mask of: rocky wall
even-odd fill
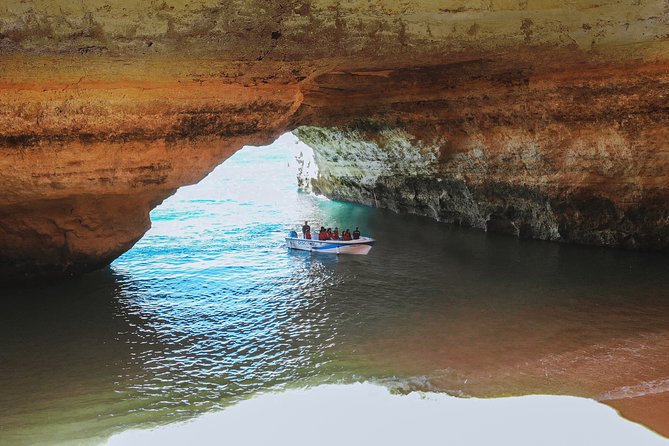
[[[495,0],[482,2],[415,0],[354,0],[218,1],[214,0],[108,1],[25,0],[0,2],[0,278],[76,274],[103,266],[128,249],[149,228],[149,211],[178,188],[198,181],[243,145],[265,143],[294,128],[317,148],[322,166],[319,188],[333,197],[359,201],[515,235],[612,246],[667,249],[667,74],[669,70],[669,10],[664,0],[612,1]],[[335,156],[337,150],[349,151],[349,159]]]

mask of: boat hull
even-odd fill
[[[346,241],[329,240],[325,241],[304,239],[300,238],[286,237],[287,248],[291,249],[328,254],[340,254],[367,255],[373,247],[375,240],[368,237],[362,237],[358,240]]]

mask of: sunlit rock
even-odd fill
[[[669,75],[666,2],[482,2],[301,1],[85,2],[31,0],[0,6],[0,267],[0,276],[68,275],[101,267],[129,248],[149,228],[148,212],[180,186],[197,182],[242,145],[267,143],[286,131],[305,126],[323,164],[317,188],[338,197],[522,236],[610,246],[667,249],[669,236],[667,163],[669,159],[666,95]],[[350,160],[335,161],[337,147],[342,155],[368,162],[369,173]],[[358,178],[362,187],[336,187]]]

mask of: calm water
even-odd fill
[[[669,257],[661,254],[624,252],[526,241],[450,227],[425,219],[324,200],[297,192],[291,138],[284,138],[269,148],[247,148],[234,156],[198,185],[184,188],[152,213],[153,229],[129,252],[106,269],[76,280],[25,289],[4,290],[0,326],[0,444],[98,441],[124,429],[167,423],[226,406],[261,391],[326,383],[346,383],[367,380],[388,385],[396,391],[431,390],[466,396],[503,396],[539,393],[580,395],[605,400],[669,390]],[[314,226],[359,227],[380,241],[369,256],[331,256],[285,251],[283,235],[306,219]]]

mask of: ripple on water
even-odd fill
[[[490,396],[543,393],[603,396],[631,395],[663,389],[669,377],[669,280],[666,255],[601,250],[519,240],[450,227],[428,220],[297,194],[293,171],[283,169],[290,157],[284,148],[242,150],[199,185],[182,189],[152,213],[153,227],[141,241],[108,269],[76,280],[28,290],[12,290],[0,319],[3,347],[0,365],[0,436],[25,443],[91,438],[132,427],[168,422],[229,405],[260,391],[332,382],[378,381],[405,393],[415,390],[445,391],[457,395]],[[288,253],[283,246],[283,235],[306,219],[316,226],[360,227],[380,240],[370,256],[320,256],[302,252]]]

